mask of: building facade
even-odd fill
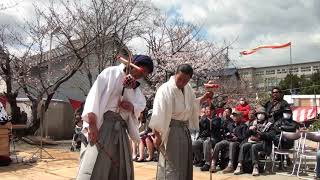
[[[289,73],[300,76],[304,75],[307,77],[318,71],[320,71],[320,61],[313,61],[315,62],[311,62],[292,64],[275,66],[261,67],[251,67],[241,68],[239,69],[239,73],[242,79],[246,81],[250,82],[250,86],[257,89],[269,89],[272,87],[279,85],[279,82],[286,77]]]

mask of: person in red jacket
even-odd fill
[[[236,111],[240,111],[242,113],[243,121],[244,122],[248,121],[249,119],[248,115],[250,111],[250,105],[246,102],[245,98],[241,97],[243,98],[240,98],[239,103],[235,108]]]

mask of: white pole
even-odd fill
[[[47,59],[48,65],[48,69],[47,76],[48,82],[50,85],[50,80],[49,80],[51,76],[49,73],[51,72],[51,65],[52,61],[51,63],[52,55],[52,44],[53,34],[54,34],[60,31],[61,27],[56,27],[50,34],[49,48],[48,61]],[[45,122],[46,128],[45,133],[45,137],[48,138],[48,122],[46,118],[46,124]]]
[[[48,65],[48,69],[47,76],[48,82],[50,85],[50,79],[49,81],[50,76],[51,66],[51,57],[52,45],[52,41],[54,30],[50,35],[49,50],[48,60],[47,61]],[[45,126],[46,124],[45,137],[48,138],[48,122],[46,118]]]

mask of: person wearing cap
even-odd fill
[[[218,159],[219,153],[223,151],[229,151],[229,157],[228,155],[229,161],[227,166],[223,171],[223,173],[230,173],[234,171],[234,164],[238,154],[237,153],[239,146],[247,137],[247,132],[248,128],[246,124],[242,122],[242,113],[238,111],[234,111],[231,116],[234,122],[227,125],[228,132],[225,135],[225,139],[216,144],[214,148],[212,158],[211,167],[210,171],[214,173],[215,172],[217,171],[216,167]]]
[[[155,96],[153,107],[153,111],[149,126],[155,132],[155,145],[159,150],[160,154],[158,163],[156,179],[161,180],[167,179],[174,180],[189,180],[193,179],[192,150],[192,145],[189,128],[199,130],[199,124],[200,104],[201,104],[213,96],[212,92],[206,92],[203,96],[196,98],[195,94],[189,82],[193,74],[193,70],[190,64],[182,64],[177,67],[175,75],[170,77],[169,81],[161,85],[158,89]]]
[[[242,174],[244,171],[244,164],[249,163],[253,166],[252,175],[255,176],[259,176],[258,160],[259,162],[259,152],[263,152],[268,155],[272,152],[272,142],[276,134],[272,123],[267,121],[267,115],[266,111],[264,107],[258,107],[255,114],[256,119],[249,128],[248,135],[248,142],[244,143],[240,146],[239,158],[237,167],[234,173],[236,175]]]
[[[140,140],[138,129],[138,118],[141,112],[145,109],[146,103],[145,97],[140,89],[138,80],[153,72],[153,63],[150,57],[143,55],[135,55],[132,62],[141,69],[132,68],[127,75],[126,73],[127,67],[123,64],[116,66],[108,67],[100,73],[90,90],[86,99],[82,115],[83,123],[84,128],[88,131],[87,135],[89,143],[86,148],[81,149],[79,169],[76,180],[98,180],[102,179],[106,180],[121,179],[131,180],[134,179],[134,173],[131,150],[130,151],[128,134],[133,141],[139,142]]]
[[[282,90],[278,87],[273,87],[271,93],[272,100],[268,101],[264,106],[268,115],[268,121],[274,123],[282,118],[283,113],[284,109],[289,108],[290,106],[287,101],[283,99],[283,95]]]

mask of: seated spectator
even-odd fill
[[[140,136],[141,140],[139,144],[139,158],[135,161],[138,162],[148,162],[153,160],[154,150],[155,149],[153,141],[154,141],[154,134],[152,133],[152,129],[148,128],[149,129],[145,131],[140,133]],[[148,157],[146,160],[144,156],[145,154],[144,152],[145,148],[147,149]]]
[[[226,107],[228,108],[224,108],[226,109],[224,110],[222,118],[221,118],[224,125],[226,125],[230,122],[233,123],[233,119],[231,118],[232,110],[230,107]]]
[[[138,157],[137,154],[137,143],[133,142],[135,141],[130,140],[132,151],[132,160],[135,161],[136,161]]]
[[[256,115],[256,119],[249,128],[248,135],[249,136],[248,141],[240,146],[240,149],[238,163],[236,171],[233,173],[236,175],[242,174],[244,172],[243,169],[244,163],[251,163],[251,164],[253,168],[252,173],[253,177],[259,175],[258,160],[259,162],[259,152],[263,152],[268,155],[271,153],[272,149],[272,141],[275,135],[275,131],[273,127],[272,123],[267,121],[267,115],[266,111],[264,107],[259,107],[261,108],[257,109]]]
[[[249,118],[247,122],[246,121],[246,125],[249,127],[252,126],[253,123],[256,119],[256,111],[253,109],[252,108],[249,112],[248,117]]]
[[[300,127],[300,126],[297,122],[293,121],[292,116],[292,110],[288,107],[286,107],[283,111],[282,117],[277,121],[275,123],[276,136],[274,142],[276,146],[278,145],[280,137],[281,131],[290,132],[296,132]],[[290,149],[294,147],[294,141],[291,141],[283,137],[281,141],[280,148],[285,149]],[[280,159],[279,168],[280,170],[284,168],[283,163],[284,156],[280,156],[280,155],[276,158]],[[287,157],[286,155],[287,165],[289,166],[293,165],[292,164],[291,160],[288,155]]]
[[[218,142],[220,142],[222,138],[221,131],[222,126],[222,122],[221,118],[217,116],[214,112],[209,110],[211,109],[207,108],[207,114],[209,117],[212,116],[212,118],[207,118],[211,121],[209,123],[210,128],[209,131],[209,135],[203,143],[203,155],[204,159],[203,160],[204,164],[202,164],[203,166],[199,169],[202,171],[209,171],[210,167],[211,156],[211,152],[212,150]],[[213,115],[209,114],[212,112]]]
[[[80,114],[76,113],[75,118],[75,133],[73,137],[73,140],[71,150],[80,150],[81,146],[81,143],[83,143],[86,147],[88,143],[87,140],[87,139],[83,133],[83,121]]]
[[[194,129],[189,129],[191,137],[192,142],[197,140],[197,139],[199,135],[199,131]],[[205,113],[206,109],[206,107],[202,107],[200,113],[199,120],[201,120],[201,119],[206,117]]]
[[[203,159],[204,155],[209,154],[211,149],[211,148],[207,147],[209,143],[210,131],[210,124],[212,117],[212,111],[208,105],[205,109],[205,115],[204,115],[200,118],[199,125],[199,133],[195,141],[192,142],[192,148],[194,156],[194,160],[193,164],[198,167],[202,167],[204,165],[204,161]],[[209,150],[209,152],[206,151]]]
[[[147,161],[148,162],[153,160],[154,158],[154,152],[155,148],[154,143],[154,135],[152,132],[152,128],[151,130],[148,126],[150,121],[150,118],[152,114],[152,110],[149,110],[144,118],[145,124],[145,129],[141,132],[140,133],[140,138],[141,140],[139,144],[139,156],[136,161],[137,162],[143,162]],[[145,159],[145,148],[147,149],[148,157],[149,158]]]
[[[274,87],[271,92],[271,94],[272,100],[268,101],[264,106],[268,115],[268,121],[274,123],[281,119],[283,114],[283,110],[290,107],[287,101],[283,99],[283,93],[281,89],[277,87]]]
[[[140,134],[142,132],[144,132],[144,130],[145,130],[147,126],[146,127],[146,122],[144,114],[145,114],[145,109],[142,113],[141,111],[139,118],[138,117],[139,123],[139,130]],[[130,139],[130,141],[132,149],[132,160],[135,161],[136,161],[138,157],[137,155],[137,151],[139,144],[135,142]]]
[[[5,125],[9,120],[8,115],[7,117],[7,112],[6,112],[4,107],[3,106],[1,102],[0,103],[0,125]]]
[[[243,122],[247,122],[249,119],[248,115],[250,110],[251,109],[249,104],[246,102],[245,97],[244,99],[243,97],[239,99],[239,103],[235,108],[235,110],[242,113],[242,118]]]
[[[223,173],[230,173],[234,171],[234,168],[233,163],[236,162],[236,157],[237,159],[238,154],[237,152],[240,144],[246,139],[247,131],[247,126],[242,120],[242,115],[240,112],[236,111],[232,113],[232,118],[234,122],[229,122],[227,125],[227,132],[224,137],[225,139],[217,143],[213,151],[212,162],[210,171],[213,172],[217,172],[216,167],[219,156],[219,152],[222,151],[229,151],[229,161],[227,166],[223,171]]]

